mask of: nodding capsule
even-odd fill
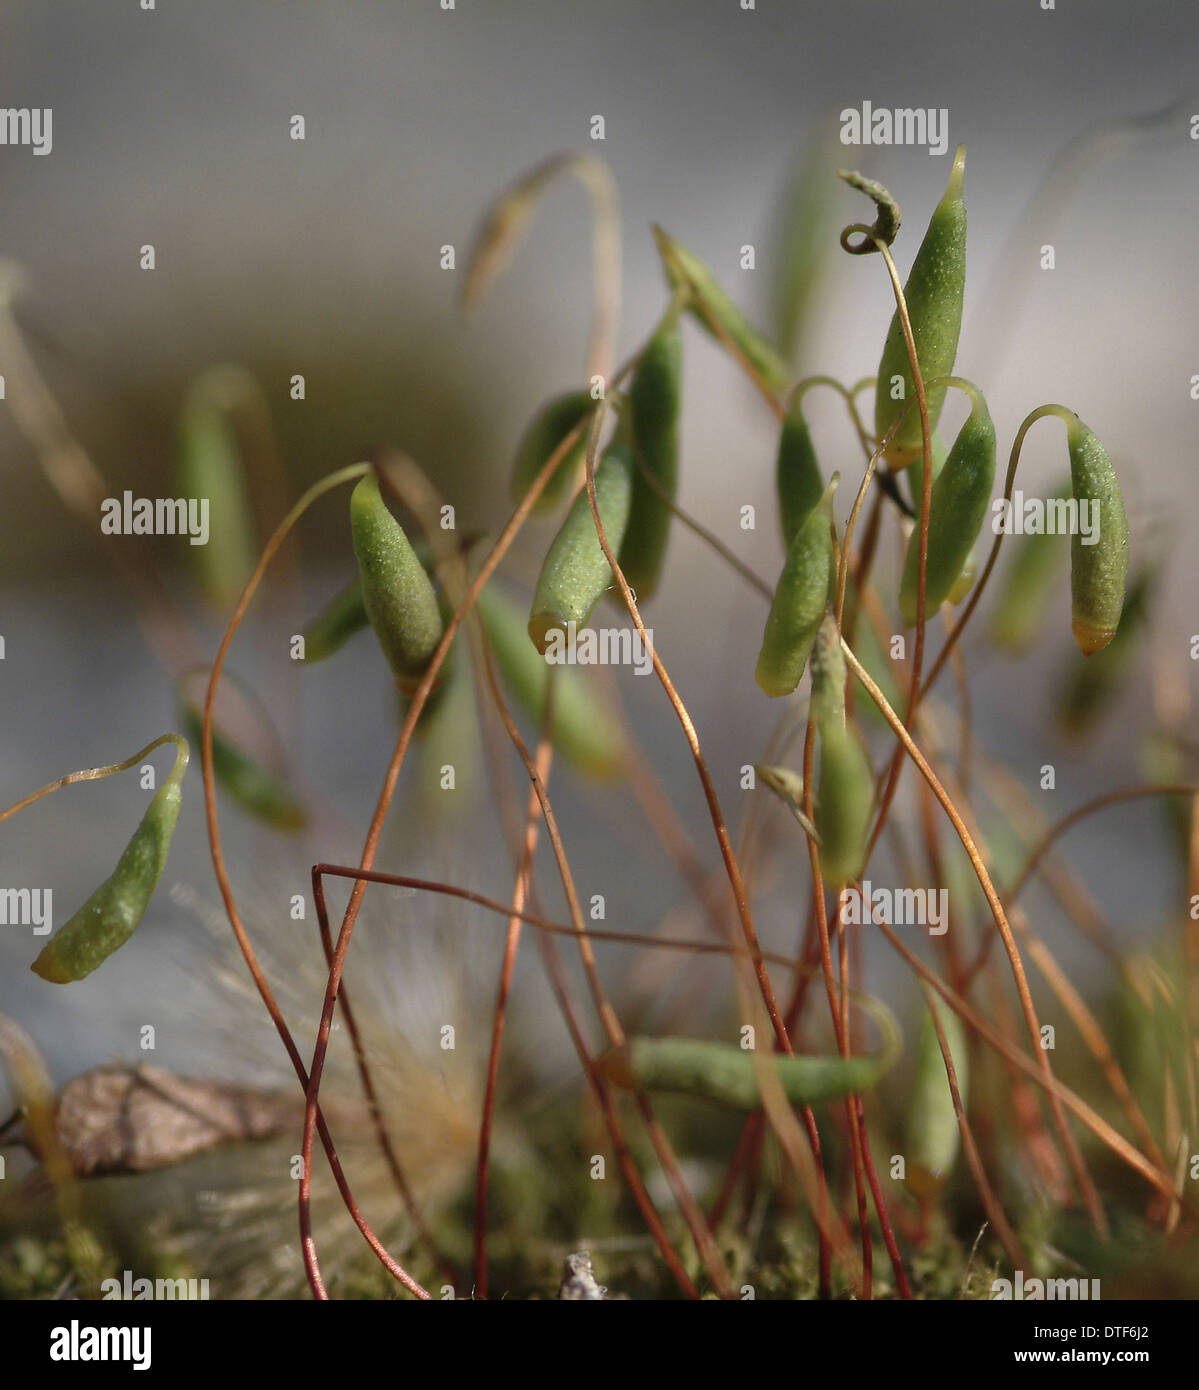
[[[352,541],[358,563],[365,611],[399,687],[408,694],[415,690],[441,639],[444,630],[440,610],[431,581],[399,523],[394,519],[382,497],[377,476],[373,471],[362,478],[351,493],[350,506]]]
[[[1088,503],[1097,514],[1098,537],[1089,545],[1080,524],[1071,536],[1072,627],[1078,645],[1086,656],[1100,650],[1113,640],[1123,608],[1129,561],[1129,531],[1123,499],[1111,460],[1095,433],[1076,416],[1066,421],[1072,492],[1080,507]]]
[[[615,776],[624,764],[625,746],[623,737],[593,685],[577,670],[565,665],[556,671],[553,695],[553,744],[576,769],[593,776],[604,778]],[[523,613],[491,580],[478,595],[478,612],[492,647],[498,669],[528,718],[538,724],[543,715],[550,668],[545,660],[531,646]]]
[[[588,390],[573,390],[555,396],[541,406],[521,437],[513,460],[510,488],[513,502],[520,503],[550,458],[572,431],[583,423],[594,409],[596,402]],[[532,507],[532,515],[542,515],[552,511],[568,496],[580,470],[587,442],[587,429],[584,424],[577,438],[557,465]]]
[[[934,473],[930,502],[926,572],[926,614],[932,614],[957,591],[960,598],[963,575],[986,516],[994,479],[996,455],[996,432],[983,395],[968,383],[954,379],[971,397],[971,409],[940,469]],[[920,530],[918,522],[910,536],[899,592],[899,611],[905,622],[913,626],[917,619]]]
[[[886,1036],[883,1048],[878,1054],[851,1056],[771,1056],[759,1058],[736,1044],[679,1037],[635,1037],[597,1058],[596,1066],[607,1082],[620,1088],[677,1094],[708,1101],[741,1111],[753,1111],[762,1104],[758,1067],[768,1065],[787,1100],[800,1105],[843,1097],[873,1087],[893,1064],[898,1050],[898,1030],[889,1013],[873,1000],[870,1009]]]
[[[959,145],[945,193],[933,213],[924,238],[914,260],[904,291],[921,376],[925,382],[949,375],[953,370],[961,327],[966,269],[966,210],[962,194],[966,148]],[[898,309],[893,314],[878,368],[875,413],[875,436],[880,440],[917,396],[903,328]],[[919,410],[913,405],[884,452],[892,469],[903,469],[923,454],[923,433]],[[942,386],[926,391],[930,431],[936,427],[942,408],[946,388]]]
[[[788,550],[801,525],[819,503],[825,488],[803,407],[803,387],[793,393],[780,433],[776,462],[776,490],[784,549]]]
[[[960,1130],[931,1008],[935,1007],[948,1047],[963,1108],[968,1100],[969,1062],[966,1032],[958,1016],[947,1006],[938,1001],[925,1011],[922,1019],[913,1086],[907,1110],[905,1182],[910,1191],[919,1198],[930,1198],[940,1191],[952,1171],[959,1150]]]
[[[757,684],[768,696],[781,697],[796,690],[827,608],[834,567],[834,548],[832,534],[832,496],[839,480],[835,475],[817,505],[812,509],[792,539],[766,622],[755,673]]]
[[[54,983],[73,982],[87,977],[130,937],[144,916],[164,867],[178,819],[181,802],[181,786],[189,759],[188,743],[179,736],[171,736],[177,747],[176,764],[157,790],[110,877],[102,883],[45,946],[30,968],[43,979]]]
[[[992,639],[999,647],[1014,653],[1023,651],[1035,640],[1043,624],[1059,573],[1066,560],[1066,547],[1061,538],[1044,530],[1020,536],[1000,594],[992,613],[989,626]],[[1071,488],[1066,483],[1049,496],[1051,503],[1067,500],[1071,495]]]
[[[628,523],[618,557],[621,567],[640,604],[656,591],[664,562],[677,487],[682,360],[682,340],[679,323],[680,303],[674,302],[643,351],[629,387],[629,423],[635,457]]]
[[[780,395],[789,385],[790,371],[780,354],[746,318],[720,286],[708,266],[660,228],[655,226],[653,231],[667,279],[673,290],[686,293],[689,312],[706,331],[720,342],[722,333],[770,391]]]
[[[587,488],[581,489],[547,553],[536,588],[527,630],[538,651],[544,653],[555,630],[569,634],[571,622],[577,628],[585,624],[596,606],[615,579],[598,537]],[[633,464],[631,446],[623,433],[617,434],[596,466],[594,480],[598,508],[608,543],[618,559],[628,520],[632,487]]]
[[[257,550],[253,515],[246,478],[246,465],[230,410],[240,400],[253,399],[258,390],[252,378],[240,368],[226,366],[209,369],[194,383],[182,408],[179,430],[178,478],[181,495],[206,502],[210,511],[207,543],[186,548],[203,596],[217,608],[232,608],[254,569]]]

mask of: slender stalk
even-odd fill
[[[914,761],[953,824],[965,849],[989,904],[1006,951],[1026,1024],[1039,1065],[1046,1080],[1052,1079],[1052,1069],[1040,1042],[1040,1026],[1017,945],[997,893],[970,834],[957,810],[929,765],[875,683],[843,640],[841,645],[851,669],[874,699],[897,734],[904,749]],[[1062,1141],[1093,1223],[1100,1234],[1107,1233],[1107,1220],[1073,1135],[1070,1131],[1057,1092],[1050,1091],[1050,1104]]]

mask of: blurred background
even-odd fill
[[[1011,662],[968,640],[976,736],[1031,788],[1047,760],[1058,768],[1050,816],[1140,777],[1134,733],[1149,715],[1153,661],[1188,688],[1197,573],[1193,374],[1199,373],[1199,300],[1190,235],[1199,209],[1195,16],[1180,4],[1103,0],[1046,11],[1036,4],[846,3],[815,8],[768,0],[593,4],[267,0],[139,7],[135,0],[0,3],[0,94],[4,105],[53,108],[53,154],[0,146],[0,255],[21,265],[29,286],[16,305],[28,346],[114,494],[171,495],[179,410],[190,381],[212,363],[236,362],[253,372],[268,401],[290,495],[382,443],[408,449],[458,509],[460,528],[496,532],[508,513],[507,462],[538,403],[582,379],[591,309],[591,211],[578,185],[554,186],[525,244],[468,323],[455,305],[463,266],[484,208],[516,176],[560,149],[586,150],[608,162],[619,187],[625,229],[620,358],[637,348],[666,301],[650,228],[657,221],[704,259],[757,323],[774,328],[789,183],[803,151],[832,131],[844,106],[947,108],[950,149],[825,147],[827,254],[796,357],[797,374],[821,371],[852,381],[874,372],[893,304],[881,263],[840,253],[835,234],[870,207],[831,175],[838,163],[886,181],[907,214],[895,254],[905,274],[958,142],[969,145],[970,274],[958,368],[986,391],[1005,453],[1019,420],[1047,399],[1074,407],[1104,438],[1125,483],[1135,546],[1172,547],[1152,649],[1089,744],[1072,750],[1048,723],[1050,693],[1071,651],[1065,598],[1034,654]],[[176,721],[174,698],[97,535],[66,512],[0,404],[1,770],[4,804],[69,770],[123,757]],[[288,892],[304,892],[311,860],[356,857],[398,725],[381,659],[298,673],[285,638],[353,572],[343,497],[320,505],[302,527],[302,593],[243,632],[234,663],[267,700],[296,775],[326,803],[317,831],[291,852],[228,812],[235,876],[251,893],[257,926],[283,920]],[[646,619],[699,728],[725,808],[740,813],[739,768],[758,759],[777,714],[751,680],[764,615],[760,598],[679,526],[666,581]],[[170,1018],[187,987],[193,919],[161,891],[138,942],[89,981],[60,990],[30,976],[31,941],[8,927],[0,938],[0,1007],[32,1027],[57,1076],[136,1049],[129,1019]],[[772,583],[781,561],[771,503],[776,424],[713,343],[689,328],[680,502]],[[129,778],[68,790],[2,827],[2,881],[53,884],[59,921],[107,871],[141,804]],[[561,810],[584,891],[609,894],[608,925],[647,930],[682,894],[611,793],[563,780]],[[1157,807],[1141,801],[1089,821],[1068,846],[1120,931],[1149,939],[1180,898]],[[510,878],[487,812],[443,836],[415,836],[411,805],[392,829],[386,860],[506,895]],[[689,755],[657,684],[618,673],[633,719],[706,863],[717,857]],[[163,889],[182,883],[214,902],[196,772]],[[860,456],[834,401],[815,394],[811,413],[824,467],[856,476]],[[213,652],[223,626],[189,600],[182,543],[154,538],[144,545]],[[1053,485],[1065,469],[1061,431],[1051,424],[1032,432],[1019,481],[1028,492]],[[553,529],[538,522],[522,539],[504,573],[529,586]],[[206,1042],[165,1027],[155,1061],[196,1071]],[[792,942],[796,910],[781,898],[762,908],[767,940]],[[460,936],[462,956],[499,949],[482,928]],[[1096,961],[1067,938],[1062,953],[1084,975]],[[762,517],[757,535],[737,528],[745,503]],[[442,246],[455,246],[458,270],[440,269]],[[1039,269],[1043,244],[1055,246],[1056,269]],[[155,270],[138,268],[144,244],[155,246]],[[588,138],[595,114],[605,117],[605,141]],[[288,395],[295,373],[305,377],[305,400]],[[307,138],[288,138],[298,113]]]

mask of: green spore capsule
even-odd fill
[[[921,507],[923,482],[923,457],[915,458],[903,474],[907,480],[913,513],[918,519]],[[949,451],[949,446],[940,431],[933,431],[931,438],[932,477],[934,486],[942,470]]]
[[[958,146],[946,191],[933,214],[912,266],[904,292],[922,379],[926,382],[949,375],[953,370],[961,327],[966,268],[966,210],[962,195],[966,149]],[[881,440],[910,403],[914,403],[884,453],[893,470],[903,469],[923,455],[922,426],[903,328],[897,309],[892,318],[878,369],[875,414],[875,436]],[[946,387],[940,386],[926,391],[930,430],[936,427],[942,408]]]
[[[890,661],[876,631],[865,612],[859,616],[853,629],[852,649],[878,687],[892,709],[898,709],[901,702],[900,694],[895,684]],[[863,687],[858,687],[855,707],[866,721],[879,730],[888,730],[890,726],[878,705]],[[851,609],[847,595],[845,625],[848,632]]]
[[[1096,435],[1076,415],[1066,421],[1072,493],[1080,508],[1090,505],[1093,543],[1088,543],[1082,521],[1071,536],[1072,631],[1085,656],[1102,650],[1113,639],[1121,618],[1129,560],[1128,527],[1123,498],[1109,457]]]
[[[841,646],[841,634],[833,613],[827,613],[821,621],[812,650],[811,701],[811,712],[818,729],[822,730],[833,723],[844,725],[846,717],[847,664]]]
[[[837,886],[856,881],[863,869],[873,801],[873,777],[867,753],[855,725],[846,721],[847,665],[840,644],[840,633],[831,613],[820,626],[813,654],[811,713],[820,736],[820,764],[814,806],[814,824],[820,836],[821,875]]]
[[[213,733],[213,769],[216,780],[229,796],[245,810],[269,826],[282,831],[297,831],[306,825],[308,817],[307,811],[286,783],[269,771],[214,728]],[[194,710],[185,706],[180,715],[190,737],[198,744],[202,744],[202,721]]]
[[[681,392],[682,348],[678,305],[673,305],[643,351],[628,392],[633,446],[636,454],[628,523],[618,558],[627,580],[641,604],[656,590],[664,561],[677,486]]]
[[[1059,574],[1065,564],[1067,552],[1064,542],[1056,535],[1038,532],[1019,537],[998,601],[992,612],[989,625],[991,638],[1000,647],[1012,653],[1018,653],[1028,648],[1042,629]],[[1049,500],[1059,503],[1071,497],[1070,489],[1067,485],[1058,489]]]
[[[544,653],[555,630],[567,634],[585,625],[596,605],[613,582],[613,575],[598,538],[587,489],[580,490],[547,554],[536,588],[527,632],[539,652]],[[629,516],[634,466],[631,448],[626,438],[618,434],[595,467],[595,486],[598,507],[608,541],[618,560]]]
[[[872,770],[866,750],[854,725],[830,720],[820,727],[820,764],[814,809],[814,823],[820,835],[821,872],[826,881],[839,886],[857,881],[863,869],[872,811],[874,786]]]
[[[101,884],[45,946],[30,968],[42,978],[55,984],[83,980],[129,939],[145,914],[164,867],[177,822],[181,801],[181,786],[189,758],[187,741],[176,737],[177,754],[175,765],[154,795],[111,876]]]
[[[1158,567],[1146,565],[1139,568],[1130,584],[1117,631],[1109,643],[1091,656],[1074,656],[1074,664],[1067,676],[1059,696],[1056,716],[1066,732],[1076,736],[1086,731],[1109,705],[1127,674],[1133,668],[1144,633],[1159,572]]]
[[[597,698],[592,686],[576,668],[562,666],[555,673],[552,738],[556,749],[578,770],[597,778],[612,778],[623,765],[625,749],[622,736],[603,702]],[[497,667],[525,714],[540,727],[550,670],[545,659],[531,648],[523,614],[491,581],[479,595],[478,610],[493,651]]]
[[[773,258],[776,270],[771,297],[775,310],[776,339],[785,358],[793,364],[801,354],[817,321],[816,309],[829,255],[836,242],[829,174],[834,162],[834,150],[841,148],[830,130],[811,140],[802,154],[786,194],[779,225],[779,254]]]
[[[518,445],[511,470],[511,495],[514,502],[521,501],[552,455],[571,431],[588,417],[597,404],[587,390],[574,390],[555,396],[543,405],[527,428]],[[552,511],[569,495],[580,471],[587,444],[587,428],[582,428],[577,439],[557,465],[532,508],[532,515],[543,515]]]
[[[206,544],[185,547],[204,597],[217,608],[231,607],[239,597],[254,568],[257,547],[241,449],[230,415],[222,399],[241,375],[237,368],[216,368],[201,377],[190,392],[182,411],[179,440],[178,483],[181,496],[208,505],[208,534]]]
[[[803,386],[793,392],[786,417],[781,428],[776,463],[776,489],[784,550],[789,550],[791,543],[803,523],[819,503],[825,487],[803,408]]]
[[[315,664],[325,660],[339,651],[346,642],[360,631],[370,626],[363,597],[361,580],[356,578],[331,600],[303,632],[305,664]],[[431,558],[427,542],[418,537],[412,548],[425,571],[432,577]],[[446,605],[443,598],[440,604],[444,622],[446,615]]]
[[[734,1044],[692,1039],[635,1037],[597,1060],[597,1067],[608,1082],[621,1088],[678,1094],[709,1101],[743,1113],[761,1107],[762,1101],[754,1054]],[[884,1051],[876,1056],[769,1056],[767,1061],[787,1099],[796,1106],[845,1097],[874,1087],[894,1062],[898,1032],[890,1031]]]
[[[369,625],[360,582],[356,580],[334,598],[303,632],[305,663],[312,664],[323,661],[338,651],[352,636]]]
[[[371,471],[354,488],[350,502],[352,540],[359,567],[365,610],[398,685],[405,694],[414,692],[441,639],[444,630],[440,610],[431,581],[401,527],[389,511],[381,495],[377,476]]]
[[[832,534],[832,497],[839,479],[835,474],[816,507],[809,514],[792,541],[776,589],[767,619],[755,673],[756,682],[766,695],[779,698],[796,690],[827,607],[834,568],[834,550]]]
[[[747,319],[719,285],[708,266],[656,225],[653,231],[671,289],[687,291],[690,310],[697,321],[712,336],[720,342],[720,335],[712,324],[716,324],[771,391],[781,394],[789,385],[790,371],[779,353]]]
[[[960,1131],[932,1013],[926,1010],[922,1020],[913,1087],[907,1111],[905,1181],[910,1191],[919,1198],[930,1198],[940,1191],[952,1171],[960,1146]],[[958,1016],[946,1004],[934,1003],[953,1063],[963,1109],[967,1102],[969,1078],[969,1058],[965,1031]]]
[[[414,733],[421,746],[419,781],[419,813],[438,822],[452,822],[477,809],[486,775],[475,689],[467,663],[459,662],[438,685],[421,711]],[[411,700],[397,692],[401,725],[407,717]]]
[[[960,604],[973,586],[978,573],[976,549],[972,548],[967,555],[958,578],[950,589],[945,602],[955,606]]]
[[[961,582],[965,567],[986,515],[994,479],[996,442],[994,425],[981,392],[970,387],[971,410],[931,487],[926,574],[926,613],[935,613]],[[905,622],[914,626],[917,616],[919,549],[919,525],[911,532],[899,592],[899,610]]]

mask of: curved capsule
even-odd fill
[[[834,549],[832,535],[832,495],[838,480],[835,475],[816,508],[811,511],[790,545],[768,616],[755,672],[756,682],[766,695],[779,698],[796,690],[827,607],[834,566]]]
[[[923,460],[922,455],[913,460],[905,473],[908,485],[913,515],[918,519],[921,506],[923,483]],[[934,430],[931,437],[931,449],[932,477],[934,486],[942,470],[950,448],[940,431]]]
[[[312,664],[323,661],[340,649],[348,639],[369,625],[360,582],[356,580],[334,598],[303,632],[305,663]]]
[[[476,692],[467,663],[459,660],[438,685],[423,708],[413,733],[421,747],[419,774],[419,814],[439,824],[459,820],[478,808],[486,776]],[[410,699],[397,691],[397,710],[401,726],[410,710]]]
[[[1122,495],[1110,459],[1096,435],[1076,416],[1067,422],[1072,492],[1080,507],[1089,502],[1098,527],[1098,539],[1087,545],[1081,524],[1070,538],[1073,634],[1085,656],[1099,651],[1112,640],[1120,621],[1129,561],[1128,525]]]
[[[759,1108],[762,1102],[753,1053],[733,1044],[692,1039],[635,1037],[597,1060],[597,1068],[610,1083],[621,1088],[680,1094],[709,1101],[743,1112]],[[877,1056],[768,1056],[786,1099],[797,1105],[844,1097],[873,1087],[888,1070],[894,1058],[889,1048]]]
[[[252,515],[241,451],[231,418],[216,396],[230,369],[216,368],[200,378],[185,401],[180,426],[178,480],[181,496],[207,503],[209,515],[207,543],[185,547],[205,597],[216,606],[229,607],[235,603],[254,569],[257,551]]]
[[[960,604],[972,588],[978,573],[976,549],[972,547],[968,553],[958,578],[951,588],[945,601],[955,606]]]
[[[858,880],[864,863],[873,802],[873,777],[866,750],[855,726],[846,721],[847,668],[835,619],[830,613],[821,624],[813,654],[811,712],[820,736],[820,764],[814,804],[814,823],[820,839],[821,874],[828,882],[839,886]]]
[[[867,752],[855,727],[833,719],[820,726],[820,763],[814,808],[814,823],[820,835],[821,872],[826,881],[839,886],[856,881],[860,876],[864,863],[873,805],[874,780]]]
[[[949,375],[953,369],[960,332],[966,269],[966,211],[962,193],[966,146],[958,146],[946,191],[933,214],[912,266],[904,292],[923,381]],[[881,440],[916,395],[902,324],[895,309],[879,363],[875,411],[875,437]],[[923,455],[922,423],[918,408],[914,404],[884,453],[892,469],[902,469]],[[943,406],[945,386],[926,391],[930,429],[935,428]]]
[[[960,1131],[932,1013],[926,1010],[922,1020],[913,1089],[908,1106],[906,1132],[906,1185],[915,1196],[925,1198],[935,1195],[943,1186],[951,1171],[959,1150]],[[963,1107],[968,1103],[969,1061],[966,1033],[960,1020],[951,1009],[938,1001],[934,1006],[948,1046]]]
[[[376,474],[372,471],[355,486],[350,501],[352,541],[359,567],[365,610],[399,687],[408,694],[415,690],[443,634],[442,618],[433,586],[404,532],[383,501]]]
[[[776,271],[769,294],[774,307],[774,340],[779,344],[783,357],[792,364],[802,357],[818,319],[815,310],[821,287],[826,281],[826,267],[837,241],[830,173],[838,161],[840,145],[830,125],[811,139],[801,154],[786,191],[776,231],[779,253],[773,258]]]
[[[803,412],[803,390],[794,391],[781,431],[776,461],[776,490],[784,550],[788,550],[798,530],[820,501],[825,488],[806,419]]]
[[[996,444],[995,428],[981,392],[971,391],[971,410],[931,487],[926,574],[926,613],[935,613],[961,583],[963,572],[986,515],[994,480]],[[917,524],[910,536],[899,592],[899,610],[905,622],[912,626],[916,623],[920,532]]]
[[[847,664],[841,646],[841,635],[834,615],[830,612],[825,615],[819,627],[812,651],[811,696],[811,713],[818,729],[822,730],[833,724],[844,725],[846,717],[846,691],[848,676]]]
[[[511,470],[511,495],[514,502],[521,501],[551,456],[570,432],[594,410],[596,402],[587,390],[574,390],[555,396],[542,406],[527,428],[518,445]],[[532,515],[541,515],[553,511],[570,493],[583,461],[587,442],[587,429],[583,428],[578,438],[556,467],[532,508]]]
[[[598,538],[586,487],[579,492],[545,558],[535,593],[527,631],[538,651],[544,653],[554,630],[570,634],[572,622],[576,629],[585,624],[596,605],[613,582],[613,575]],[[595,484],[598,508],[609,544],[618,559],[629,516],[633,468],[631,450],[625,438],[618,436],[611,442],[595,469]]]
[[[710,335],[721,340],[712,323],[718,324],[723,332],[771,391],[780,394],[789,385],[790,371],[781,356],[748,321],[719,285],[708,266],[656,225],[653,232],[668,280],[673,290],[683,289],[688,292],[690,310],[697,321]]]
[[[901,702],[888,654],[867,614],[862,611],[857,618],[853,630],[853,639],[850,644],[860,662],[877,685],[892,709],[899,709]],[[882,731],[890,728],[879,706],[863,687],[858,686],[855,709],[861,713],[863,719]],[[848,631],[851,611],[848,595],[845,612],[845,624]]]
[[[682,347],[678,307],[673,305],[645,348],[629,388],[630,423],[636,457],[628,522],[617,559],[640,604],[656,590],[664,561],[677,485],[681,389]]]
[[[286,783],[241,750],[213,727],[213,765],[215,778],[233,800],[261,821],[279,830],[294,831],[304,827],[308,819],[307,811]],[[181,718],[190,738],[202,747],[202,721],[192,709],[184,706]]]
[[[370,625],[359,579],[354,580],[329,602],[303,631],[305,664],[316,664],[335,654],[353,636]],[[431,558],[427,543],[419,536],[412,547],[417,559],[432,579]]]
[[[1066,547],[1059,537],[1045,532],[1036,532],[1019,537],[1004,584],[990,618],[990,634],[995,644],[1013,653],[1026,649],[1035,639],[1043,624],[1059,573],[1066,560]],[[1070,497],[1070,487],[1064,486],[1052,495],[1051,501],[1064,501]]]
[[[154,795],[111,876],[102,883],[45,946],[30,968],[45,980],[59,984],[83,979],[128,940],[144,916],[164,867],[177,822],[181,801],[181,786],[188,762],[187,742],[178,739],[178,754],[173,768]]]
[[[598,777],[613,777],[623,765],[624,747],[621,732],[612,720],[605,705],[594,694],[592,685],[570,666],[557,670],[553,695],[553,742],[562,755],[579,770]],[[520,611],[492,582],[481,591],[478,600],[479,613],[492,647],[498,669],[526,714],[540,726],[549,676],[547,661],[531,649],[525,621]]]

